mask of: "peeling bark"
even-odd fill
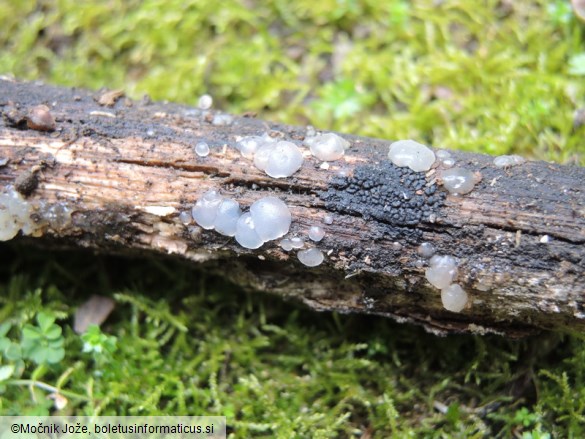
[[[300,171],[288,179],[273,179],[260,172],[233,147],[239,136],[269,134],[301,144],[305,128],[275,124],[247,117],[235,117],[229,124],[213,124],[215,113],[175,104],[132,101],[121,97],[105,106],[98,93],[0,79],[0,187],[16,186],[35,210],[30,219],[39,225],[33,238],[20,236],[14,240],[91,248],[116,254],[130,250],[176,254],[228,278],[245,288],[298,299],[315,309],[377,314],[419,324],[436,333],[463,332],[485,333],[494,332],[514,337],[545,329],[580,331],[585,330],[585,169],[536,161],[503,170],[493,167],[492,157],[452,151],[458,165],[482,173],[482,180],[469,195],[456,197],[435,186],[436,171],[427,173],[424,187],[417,192],[411,186],[421,175],[396,168],[386,160],[389,141],[342,135],[352,144],[345,157],[324,170],[313,157],[307,156]],[[290,236],[306,236],[310,225],[319,224],[327,230],[324,240],[315,245],[327,254],[324,264],[312,269],[299,263],[294,252],[286,253],[273,241],[254,251],[243,249],[232,239],[180,221],[179,213],[189,211],[200,195],[212,187],[237,200],[244,208],[269,193],[285,200],[294,216]],[[427,263],[415,251],[421,242],[431,242],[440,254],[451,254],[460,260],[457,281],[468,293],[471,301],[462,313],[451,313],[442,308],[439,291],[423,278]],[[54,131],[36,131],[28,127],[26,113],[38,105],[48,105],[57,125]],[[72,211],[70,222],[45,217],[57,207]],[[211,146],[211,154],[205,158],[196,156],[193,145],[202,140]],[[323,225],[324,215],[333,215],[333,225]]]

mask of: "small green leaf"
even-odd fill
[[[45,337],[48,339],[56,339],[60,337],[62,333],[62,328],[57,325],[53,325],[45,331]]]
[[[43,333],[47,333],[52,326],[55,321],[55,317],[53,315],[43,312],[39,312],[36,318],[38,325]]]
[[[11,324],[7,322],[3,322],[5,323],[0,324],[0,338],[3,337],[5,337],[11,327]]]
[[[0,366],[0,382],[4,381],[11,377],[14,373],[15,367],[14,365],[3,365],[5,366]]]

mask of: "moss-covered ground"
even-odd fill
[[[271,297],[248,294],[175,261],[127,259],[81,254],[33,251],[23,246],[0,247],[0,413],[131,414],[194,414],[225,415],[233,437],[470,437],[577,438],[585,436],[585,346],[582,335],[543,334],[517,342],[497,337],[453,336],[439,339],[417,328],[378,318],[315,313]],[[142,95],[194,104],[203,92],[213,95],[216,107],[235,113],[254,111],[265,119],[390,139],[411,138],[440,147],[496,154],[515,152],[534,158],[572,164],[585,164],[583,116],[585,85],[585,25],[574,16],[568,1],[453,0],[439,1],[275,0],[167,1],[50,1],[0,0],[0,73],[72,86],[121,88],[134,98]],[[116,310],[101,328],[79,337],[71,328],[73,313],[93,293],[116,298]],[[65,408],[55,410],[55,393],[66,399]]]

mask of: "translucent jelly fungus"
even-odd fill
[[[504,168],[519,165],[525,163],[526,160],[522,157],[518,155],[500,155],[502,156],[495,157],[493,161],[494,165],[499,168]]]
[[[303,161],[303,156],[300,150],[294,143],[286,141],[280,141],[275,144],[266,143],[257,150],[254,159],[255,166],[264,171],[270,176],[274,178],[283,178],[291,176],[301,168]]]
[[[305,139],[305,143],[309,146],[312,154],[320,160],[325,161],[333,161],[341,159],[344,155],[345,149],[349,147],[349,142],[334,133],[326,133]]]
[[[31,220],[30,215],[32,213],[30,204],[16,191],[12,188],[8,188],[8,192],[0,194],[0,241],[6,241],[15,237],[22,228],[24,234],[31,234],[36,228],[36,224]]]
[[[416,172],[428,171],[435,161],[435,155],[431,149],[426,146],[412,140],[400,140],[391,144],[390,147],[388,157],[394,165],[401,167],[408,167]]]
[[[436,156],[439,160],[443,160],[451,157],[451,153],[450,152],[446,150],[441,149],[436,151]]]
[[[299,249],[304,247],[304,241],[302,238],[298,237],[294,237],[290,239],[290,240],[292,247],[296,249]]]
[[[292,243],[290,239],[282,239],[279,244],[282,249],[287,252],[293,249]]]
[[[234,122],[234,117],[232,115],[226,114],[215,114],[213,117],[212,121],[212,125],[217,126],[225,126],[230,125]]]
[[[205,193],[196,203],[192,210],[192,216],[199,226],[208,230],[214,229],[218,232],[226,236],[234,236],[236,233],[236,225],[241,213],[239,204],[234,200],[221,196],[217,190],[210,190]]]
[[[248,136],[243,138],[236,143],[236,149],[238,149],[243,157],[251,160],[254,159],[254,156],[259,147],[267,142],[263,137],[257,136]]]
[[[310,227],[308,235],[310,239],[316,242],[318,242],[322,240],[325,235],[325,231],[322,227],[318,226],[313,226],[311,227]]]
[[[251,213],[246,213],[241,215],[237,222],[235,238],[236,240],[242,247],[250,249],[256,249],[263,245],[265,241],[260,237],[256,231],[256,226],[252,217]]]
[[[443,307],[449,311],[456,312],[461,312],[466,306],[468,301],[468,297],[467,293],[463,290],[461,286],[457,284],[451,284],[446,288],[441,291],[441,298]]]
[[[191,213],[187,211],[184,211],[179,214],[179,220],[182,224],[187,225],[191,223],[192,219],[192,217]]]
[[[319,265],[323,262],[324,258],[323,253],[319,249],[315,248],[309,248],[311,249],[302,250],[298,252],[297,256],[300,262],[306,266],[311,267],[315,267]]]
[[[203,194],[201,198],[197,200],[196,204],[192,209],[192,215],[197,224],[203,228],[209,230],[213,229],[216,216],[217,216],[217,210],[222,201],[222,197],[217,190],[210,190]]]
[[[441,163],[444,168],[451,168],[456,164],[455,159],[451,158],[447,158],[443,160],[442,159]]]
[[[242,213],[238,202],[228,198],[224,198],[219,205],[217,209],[217,213],[214,222],[215,230],[221,234],[227,236],[235,236],[237,227],[238,220]]]
[[[211,108],[213,104],[213,98],[209,94],[205,94],[201,96],[200,96],[198,100],[198,108],[202,110],[207,110]]]
[[[422,257],[425,258],[429,258],[433,256],[435,252],[435,248],[431,243],[427,242],[422,242],[417,249],[417,253]]]
[[[476,183],[474,174],[469,170],[463,168],[455,167],[454,168],[442,171],[440,175],[443,181],[443,185],[448,192],[455,195],[461,195],[466,194],[472,191]]]
[[[209,155],[210,149],[207,143],[202,141],[203,142],[198,142],[195,147],[195,151],[197,155],[201,157],[205,157]]]
[[[429,266],[426,271],[425,274],[426,279],[436,288],[443,289],[449,286],[452,282],[457,272],[457,265],[454,257],[446,255],[435,255],[430,259]]]
[[[275,197],[265,197],[253,203],[250,208],[250,213],[258,236],[264,241],[274,240],[283,236],[289,231],[292,219],[291,213],[285,203],[281,200]]]
[[[333,216],[329,215],[326,215],[323,219],[324,224],[330,225],[333,224]]]

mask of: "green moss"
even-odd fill
[[[585,401],[585,344],[576,336],[549,334],[520,341],[489,337],[458,336],[438,339],[416,328],[394,324],[381,318],[316,314],[269,297],[249,295],[178,264],[13,251],[2,247],[0,271],[0,326],[0,413],[45,413],[53,409],[48,394],[58,391],[68,399],[68,409],[77,414],[224,414],[235,437],[421,437],[583,437]],[[585,164],[582,127],[574,127],[573,112],[583,106],[583,29],[565,1],[516,2],[456,0],[447,2],[369,1],[307,1],[225,2],[147,1],[110,2],[61,0],[57,2],[0,1],[0,72],[72,86],[123,88],[136,99],[144,95],[194,104],[202,93],[211,93],[217,106],[231,112],[257,111],[262,118],[390,139],[410,137],[440,147],[498,154],[517,152],[538,159]],[[66,354],[62,362],[36,362],[21,355],[24,328],[35,327],[42,314],[56,317]],[[116,298],[116,312],[100,330],[81,337],[71,330],[74,307],[94,292]]]

